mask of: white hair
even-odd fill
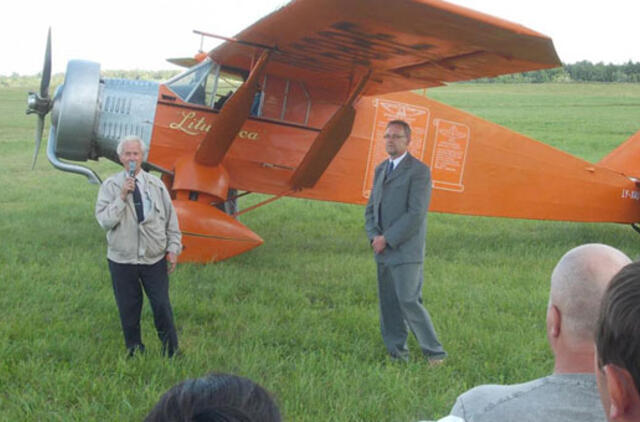
[[[122,155],[125,142],[126,143],[133,142],[137,142],[141,149],[143,157],[146,157],[147,149],[146,145],[142,139],[138,136],[134,135],[128,135],[121,138],[118,143],[116,151],[119,157]]]
[[[582,245],[572,249],[563,256],[555,267],[551,276],[549,306],[555,305],[561,312],[563,326],[573,338],[592,341],[599,313],[600,303],[605,290],[613,276],[624,266],[631,262],[629,257],[617,249],[607,245],[594,243]]]

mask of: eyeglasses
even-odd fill
[[[405,135],[397,134],[386,134],[382,137],[386,140],[393,139],[391,140],[396,140],[401,139],[406,137]]]

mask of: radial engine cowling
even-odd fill
[[[159,84],[145,81],[100,78],[100,67],[98,63],[77,60],[73,60],[68,63],[64,84],[56,90],[52,112],[52,126],[49,138],[48,157],[50,161],[56,168],[85,175],[93,182],[100,182],[93,171],[84,167],[61,162],[59,158],[76,161],[96,160],[102,156],[118,163],[116,149],[118,140],[124,136],[131,135],[138,135],[149,148],[151,138]]]
[[[86,61],[73,60],[68,63],[64,84],[56,94],[59,100],[54,100],[54,107],[52,113],[52,123],[56,130],[55,134],[56,138],[55,153],[57,157],[77,161],[86,161],[90,156],[94,140],[94,129],[97,116],[97,107],[100,89],[100,64]]]

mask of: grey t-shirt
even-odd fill
[[[601,422],[606,420],[600,399],[594,374],[557,374],[534,380],[523,384],[507,385],[482,385],[469,390],[458,397],[452,409],[451,414],[462,418],[467,422],[499,422],[503,421],[534,422],[547,422],[551,421],[564,422]]]

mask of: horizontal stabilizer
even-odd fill
[[[181,67],[188,68],[189,68],[196,65],[198,62],[195,58],[191,57],[182,57],[180,58],[169,58],[165,60],[170,63]]]
[[[620,172],[627,176],[631,177],[640,178],[640,130],[632,136],[600,161],[597,165],[616,171]]]

